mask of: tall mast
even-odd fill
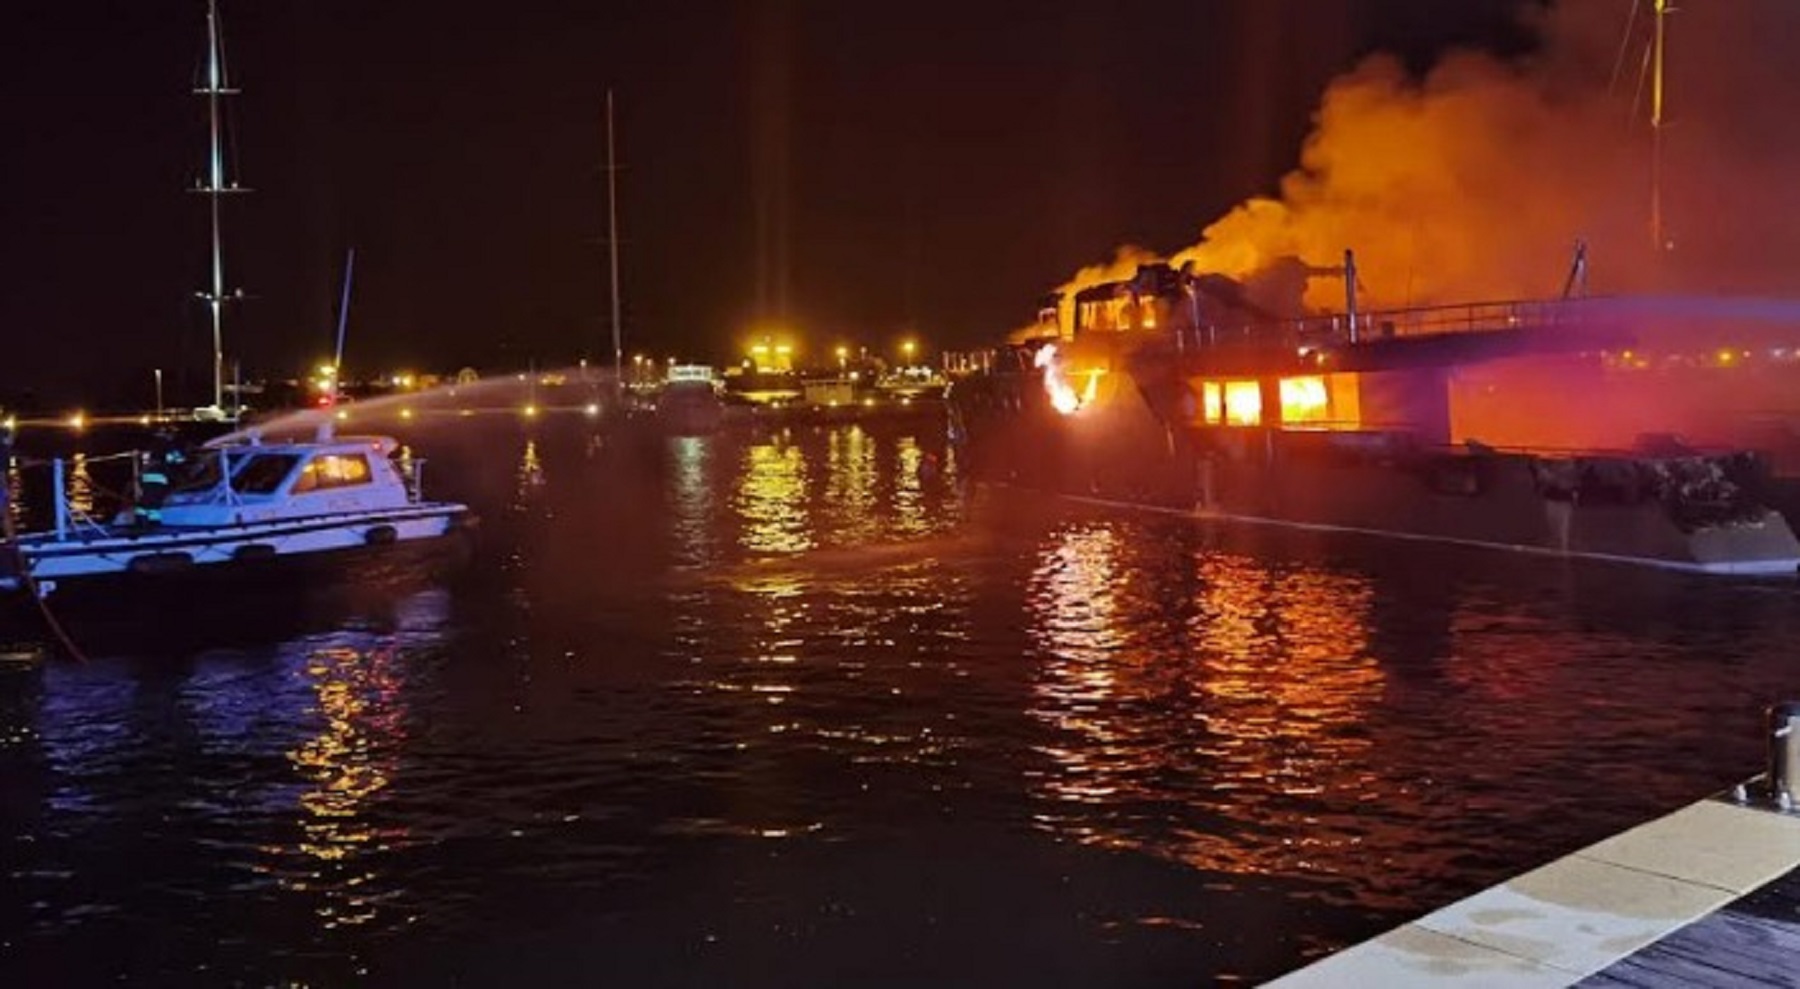
[[[1662,208],[1662,146],[1665,44],[1666,15],[1670,12],[1669,0],[1652,0],[1654,15],[1654,35],[1652,57],[1651,109],[1652,154],[1651,165],[1651,230],[1655,247],[1660,250],[1665,246],[1666,238]]]
[[[229,192],[241,191],[235,181],[226,184],[221,98],[238,93],[229,85],[217,10],[217,0],[207,0],[207,51],[204,85],[193,92],[207,98],[209,115],[209,153],[206,177],[194,190],[209,197],[211,229],[211,282],[208,290],[200,295],[208,305],[213,345],[213,407],[223,409],[223,385],[222,310],[226,297],[221,222],[221,196]]]
[[[613,116],[613,92],[608,88],[606,104],[607,176],[608,210],[609,229],[608,234],[610,279],[611,324],[615,377],[615,388],[622,390],[623,385],[622,364],[621,309],[619,286],[619,255],[616,201],[616,169]]]

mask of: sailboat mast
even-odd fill
[[[236,191],[236,185],[226,186],[223,139],[222,98],[237,92],[229,87],[223,51],[216,0],[207,0],[207,58],[204,86],[194,92],[207,98],[209,117],[209,153],[206,179],[196,190],[209,196],[211,237],[211,280],[209,289],[203,296],[208,305],[213,346],[213,408],[223,409],[223,385],[222,310],[225,299],[225,281],[221,221],[221,196],[228,191]]]
[[[614,356],[615,386],[622,391],[623,383],[622,364],[621,311],[619,284],[619,254],[616,199],[616,168],[613,114],[613,94],[610,87],[607,92],[606,113],[608,217],[609,225],[608,231],[612,341]]]
[[[348,308],[350,301],[354,268],[355,248],[349,248],[347,256],[337,329],[336,343],[332,368],[331,389],[331,398],[334,405],[340,397],[343,374],[343,358]]]
[[[1662,169],[1665,27],[1670,0],[1652,0],[1654,15],[1654,34],[1652,60],[1651,115],[1652,154],[1651,161],[1651,229],[1654,246],[1660,250],[1665,246],[1666,236],[1662,206]]]

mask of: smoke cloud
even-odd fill
[[[1514,61],[1468,50],[1448,53],[1421,77],[1384,54],[1371,57],[1327,86],[1297,168],[1280,181],[1278,194],[1245,202],[1202,228],[1197,242],[1163,257],[1242,280],[1295,260],[1316,270],[1304,290],[1309,309],[1342,308],[1342,280],[1317,270],[1340,266],[1345,248],[1357,251],[1363,303],[1373,307],[1554,296],[1562,290],[1577,238],[1588,242],[1592,293],[1794,294],[1800,279],[1800,62],[1781,46],[1800,33],[1800,5],[1784,0],[1717,0],[1669,16],[1662,139],[1662,242],[1652,236],[1652,145],[1649,47],[1654,20],[1646,0],[1566,0],[1521,8],[1539,38],[1533,53]],[[1109,262],[1081,270],[1063,288],[1066,292],[1127,275],[1155,252],[1127,246]]]

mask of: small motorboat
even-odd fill
[[[313,441],[265,443],[253,436],[206,446],[168,472],[168,491],[153,505],[137,504],[105,523],[73,511],[63,495],[62,462],[53,461],[54,527],[0,540],[0,591],[33,590],[41,596],[76,587],[151,587],[202,575],[232,579],[297,564],[392,553],[459,536],[474,520],[465,504],[422,500],[418,483],[422,460],[396,460],[397,441],[386,437],[321,437]]]

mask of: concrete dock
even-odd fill
[[[1697,803],[1593,845],[1268,983],[1281,989],[1429,986],[1483,987],[1762,986],[1800,985],[1800,816],[1763,801],[1729,794]],[[1758,780],[1745,789],[1754,794],[1764,789]]]

